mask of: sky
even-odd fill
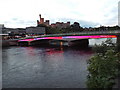
[[[23,28],[31,26],[37,26],[37,20],[39,20],[39,14],[46,20],[50,20],[50,23],[61,22],[65,22],[70,21],[72,25],[75,22],[79,22],[80,26],[85,27],[97,27],[101,25],[104,26],[113,26],[118,25],[118,4],[119,0],[0,0],[0,24],[4,24],[5,27],[14,28]]]

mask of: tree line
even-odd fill
[[[46,29],[46,34],[55,34],[68,33],[78,32],[82,32],[86,31],[84,32],[91,31],[106,31],[111,30],[109,31],[114,30],[120,30],[120,27],[118,25],[114,26],[107,26],[93,27],[88,27],[90,28],[85,27],[81,27],[79,23],[78,22],[74,22],[73,24],[65,28],[54,27],[43,25],[45,24],[40,24],[36,27],[45,27]]]

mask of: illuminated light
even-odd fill
[[[35,39],[25,39],[23,40],[17,40],[20,41],[33,41]]]
[[[70,36],[56,37],[50,37],[38,38],[30,39],[18,40],[18,42],[23,41],[30,41],[39,40],[42,39],[40,40],[45,39],[60,39],[73,38],[86,39],[94,38],[92,39],[97,38],[116,38],[118,36],[112,35],[96,35],[92,36]]]
[[[116,36],[114,35],[97,35],[93,36],[64,36],[63,39],[68,38],[78,38],[83,39],[96,38],[116,38]]]
[[[63,44],[63,42],[60,42],[61,47]]]
[[[64,39],[61,37],[45,37],[45,39]]]
[[[101,38],[116,38],[116,36],[114,35],[101,35]]]
[[[45,38],[34,38],[34,40],[38,40],[43,39]]]

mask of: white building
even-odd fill
[[[120,0],[118,3],[118,26],[120,26]]]
[[[0,34],[2,34],[2,31],[4,27],[4,24],[0,24]]]

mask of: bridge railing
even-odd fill
[[[108,34],[114,34],[112,35],[120,34],[120,30],[114,30],[110,31],[85,31],[79,32],[69,33],[55,34],[41,35],[37,37],[48,37],[59,36],[57,37],[62,36],[70,36],[71,34],[71,36],[84,35],[95,35]],[[38,38],[36,37],[27,37],[28,39],[31,38]],[[24,37],[23,39],[25,39]]]
[[[86,35],[99,34],[120,34],[120,30],[114,30],[110,31],[87,31],[79,32],[69,33],[55,34],[43,35],[42,37],[56,36],[61,36],[74,35],[84,35],[88,34]]]

